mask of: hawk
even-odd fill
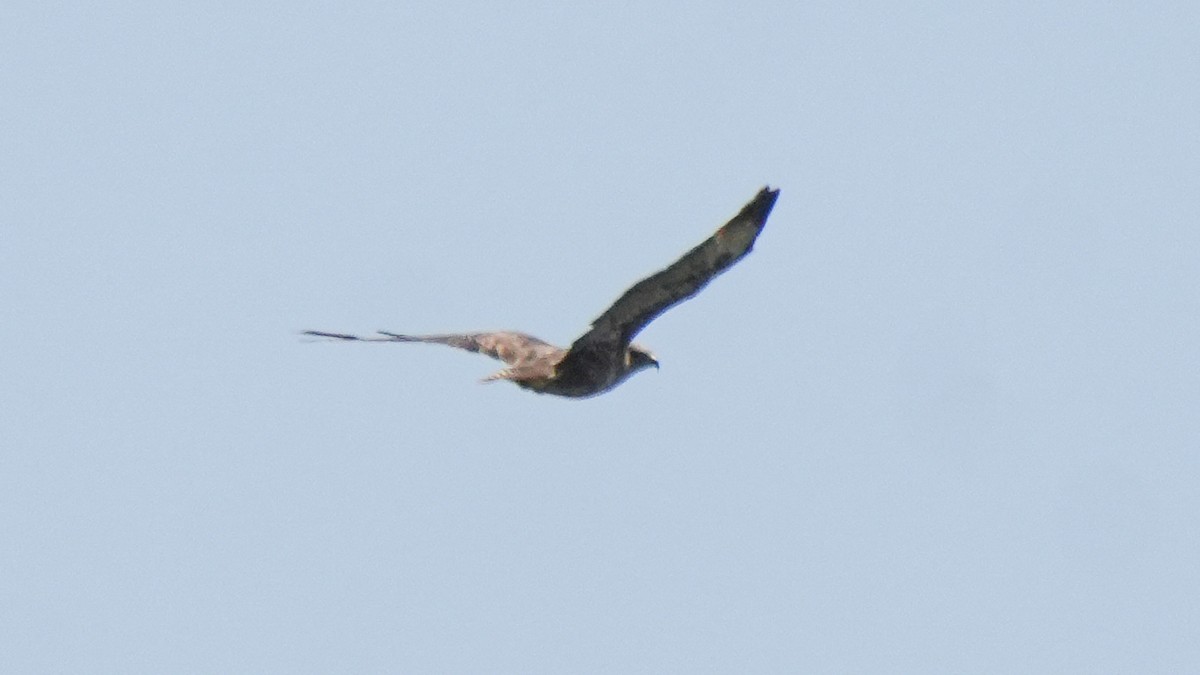
[[[659,365],[654,355],[631,340],[654,319],[671,307],[695,295],[707,284],[750,252],[778,197],[779,190],[764,187],[741,211],[709,238],[685,254],[673,264],[633,285],[592,323],[591,327],[566,350],[522,332],[505,331],[462,334],[408,335],[382,331],[367,337],[320,331],[304,331],[305,335],[338,340],[365,342],[416,342],[440,344],[486,355],[504,362],[507,367],[485,378],[483,382],[506,380],[534,392],[574,398],[585,398],[607,392],[638,371]]]

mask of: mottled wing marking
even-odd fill
[[[555,375],[555,360],[545,359],[524,363],[500,370],[482,379],[481,382],[486,383],[501,380],[508,380],[520,383],[533,384],[546,381]]]
[[[561,349],[529,335],[513,331],[502,331],[481,333],[415,336],[409,336],[380,331],[380,334],[408,341],[442,344],[469,351],[483,354],[510,364],[516,364],[536,359]]]
[[[510,364],[519,364],[563,352],[563,350],[530,335],[513,331],[505,331],[465,334],[425,335],[405,335],[379,330],[377,335],[365,337],[354,335],[305,330],[304,334],[319,337],[366,342],[415,342],[441,344],[489,356]]]

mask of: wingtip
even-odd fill
[[[740,215],[746,217],[751,217],[760,221],[765,221],[772,209],[781,191],[777,188],[772,188],[768,185],[763,187],[751,202],[744,207]]]
[[[421,341],[418,337],[402,334],[398,334],[393,332],[382,330],[377,330],[376,333],[392,339],[396,341],[407,342],[417,342]]]
[[[304,336],[328,339],[349,340],[360,340],[359,336],[321,331],[306,330],[299,333]]]

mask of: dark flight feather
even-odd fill
[[[741,211],[709,238],[685,254],[673,264],[635,284],[593,322],[591,329],[573,343],[567,355],[559,365],[560,374],[569,375],[571,369],[596,367],[597,362],[618,358],[636,335],[655,318],[670,308],[694,296],[710,282],[750,252],[776,201],[779,191],[764,187]]]

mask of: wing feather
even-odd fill
[[[512,365],[524,363],[565,351],[528,334],[512,331],[485,332],[465,334],[423,335],[414,336],[378,331],[377,335],[364,337],[355,335],[314,331],[304,331],[304,335],[349,341],[372,342],[416,342],[441,344],[486,355]]]
[[[750,252],[770,213],[779,194],[779,190],[764,187],[741,211],[709,238],[685,254],[670,266],[640,281],[630,288],[610,307],[593,322],[592,328],[571,346],[571,354],[578,350],[615,349],[622,353],[632,339],[655,318],[673,306],[695,295],[711,281]]]

